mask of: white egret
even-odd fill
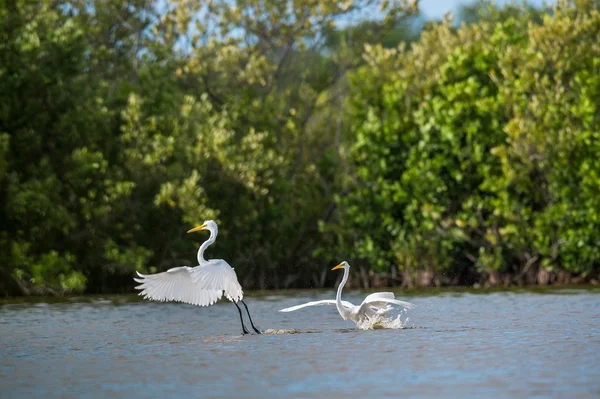
[[[147,275],[137,272],[140,278],[133,279],[141,284],[135,288],[141,291],[139,295],[143,295],[145,299],[160,301],[176,301],[201,306],[211,306],[224,296],[235,304],[238,310],[244,335],[249,333],[244,324],[241,310],[237,303],[240,300],[246,309],[251,326],[257,334],[261,333],[254,325],[247,306],[243,300],[243,291],[234,270],[225,260],[219,259],[205,260],[204,251],[216,240],[218,233],[217,224],[211,220],[207,220],[200,226],[190,229],[188,233],[204,230],[208,230],[210,234],[209,238],[200,246],[197,256],[199,266],[193,267],[186,266],[171,268],[165,272]]]
[[[392,292],[379,292],[368,295],[359,306],[354,305],[350,302],[341,300],[341,294],[349,276],[350,265],[345,261],[331,269],[335,270],[343,268],[344,272],[343,278],[338,288],[337,293],[336,300],[326,300],[314,301],[303,304],[281,309],[280,312],[289,312],[312,306],[329,305],[335,304],[339,313],[344,320],[350,320],[354,322],[359,326],[376,321],[382,316],[394,309],[393,305],[397,305],[407,309],[415,308],[415,305],[411,303],[397,300]]]

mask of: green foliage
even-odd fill
[[[86,277],[79,271],[73,270],[74,256],[68,253],[62,255],[55,251],[50,251],[37,256],[30,253],[30,245],[27,243],[17,242],[13,242],[11,252],[13,261],[16,267],[12,270],[12,276],[15,281],[19,283],[23,291],[27,293],[42,293],[49,292],[57,294],[84,290],[86,283]]]
[[[248,0],[200,2],[130,0],[14,1],[0,5],[0,292],[7,294],[131,291],[134,270],[154,272],[195,262],[195,250],[203,234],[186,235],[184,231],[208,218],[219,221],[220,238],[207,256],[229,260],[246,288],[325,285],[324,264],[345,259],[355,263],[366,281],[370,271],[399,273],[408,285],[424,270],[438,282],[470,283],[501,272],[520,280],[538,268],[593,277],[599,267],[600,182],[598,110],[600,87],[599,11],[594,1],[562,1],[550,12],[530,8],[481,6],[463,11],[465,23],[458,29],[449,21],[433,24],[418,38],[414,1],[293,1],[294,8],[281,1]],[[359,17],[378,6],[382,21],[365,21]],[[340,29],[340,20],[360,22]]]
[[[588,275],[600,266],[600,247],[597,242],[600,212],[598,147],[600,140],[598,102],[600,54],[597,38],[600,31],[600,13],[594,1],[561,2],[541,19],[539,13],[520,13],[512,9],[500,11],[488,5],[479,22],[453,29],[448,21],[430,27],[410,49],[387,50],[379,46],[367,47],[365,57],[370,63],[352,74],[348,110],[356,139],[349,155],[359,181],[351,194],[339,201],[345,229],[331,228],[340,244],[382,271],[395,264],[402,271],[433,270],[450,282],[467,282],[477,271],[486,274],[509,273],[518,283],[528,271],[538,268]]]
[[[330,194],[338,189],[335,159],[342,142],[324,134],[338,124],[342,110],[332,91],[347,88],[342,79],[345,70],[339,67],[341,49],[327,40],[325,33],[333,31],[336,19],[376,6],[373,0],[351,2],[297,1],[292,8],[275,1],[218,1],[206,3],[182,1],[152,2],[144,0],[41,2],[12,1],[0,7],[0,167],[0,269],[2,293],[63,293],[84,288],[91,292],[131,290],[133,270],[157,271],[194,262],[195,241],[205,239],[201,235],[185,236],[186,229],[208,218],[219,220],[221,237],[210,256],[228,258],[248,287],[288,285],[284,277],[291,272],[305,283],[320,266],[296,268],[313,260],[311,251],[318,241],[316,224],[331,203]],[[385,23],[391,26],[413,5],[400,0],[386,3],[380,11],[389,16]],[[347,37],[360,35],[348,30]]]
[[[132,236],[126,223],[132,215],[128,210],[135,183],[126,179],[123,168],[114,162],[119,143],[118,124],[121,81],[113,77],[111,66],[116,60],[115,54],[105,57],[100,55],[102,46],[95,42],[97,23],[117,2],[95,13],[83,1],[64,4],[48,1],[35,2],[16,1],[0,7],[1,20],[6,23],[1,27],[0,102],[0,131],[7,133],[0,135],[0,194],[2,206],[0,210],[0,274],[3,280],[2,291],[10,293],[52,293],[59,294],[83,290],[90,282],[95,290],[104,290],[101,278],[110,259],[104,256],[104,247],[112,240],[125,247],[136,246],[137,237]],[[121,36],[103,36],[104,47],[123,50]],[[119,18],[123,27],[132,26],[133,16]],[[129,66],[134,52],[123,56]],[[133,270],[133,265],[119,268]],[[123,38],[131,32],[122,31]],[[114,13],[109,19],[117,19]]]

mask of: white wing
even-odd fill
[[[322,300],[318,301],[314,301],[303,304],[281,309],[280,312],[289,312],[297,310],[303,308],[313,306],[327,305],[336,304],[336,300]],[[351,303],[346,301],[341,301],[343,306],[347,308],[351,308],[355,306]]]
[[[363,301],[363,303],[367,302],[371,302],[381,298],[394,299],[395,299],[395,295],[391,292],[378,292],[368,295]]]
[[[380,293],[374,293],[367,296],[361,305],[361,310],[363,310],[367,307],[373,306],[378,307],[384,307],[390,304],[398,305],[408,309],[414,308],[416,306],[411,303],[395,299],[394,293],[388,292],[382,292]]]
[[[224,291],[226,297],[230,300],[237,302],[243,299],[243,291],[241,286],[238,281],[237,276],[233,268],[224,260],[219,259],[217,260],[211,260],[207,263],[199,267],[195,268],[192,277],[193,282],[206,290],[215,290]]]
[[[220,290],[203,289],[200,284],[195,283],[192,278],[198,267],[194,268],[184,266],[170,269],[165,272],[148,275],[144,275],[137,272],[140,278],[134,278],[140,285],[134,288],[142,291],[138,294],[147,299],[162,301],[177,301],[202,306],[208,306],[213,304],[222,297],[223,292]]]

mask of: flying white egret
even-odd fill
[[[368,295],[360,305],[356,306],[349,302],[341,300],[341,294],[349,276],[350,265],[345,260],[343,262],[331,269],[334,270],[344,268],[344,273],[343,278],[338,288],[337,293],[336,300],[326,300],[314,301],[303,304],[281,309],[280,312],[289,312],[312,306],[328,305],[335,304],[339,313],[344,320],[350,320],[354,322],[359,326],[365,322],[375,320],[379,317],[384,315],[394,309],[392,305],[397,305],[409,309],[416,306],[411,303],[402,301],[395,299],[394,293],[388,292],[379,292]]]
[[[244,324],[241,310],[237,303],[240,300],[246,309],[251,326],[257,334],[261,333],[254,325],[247,306],[243,300],[243,292],[234,270],[225,260],[219,259],[205,260],[204,251],[216,240],[218,233],[217,224],[211,220],[207,220],[200,226],[190,229],[188,233],[204,230],[208,230],[210,234],[209,238],[200,246],[197,256],[199,266],[193,267],[186,266],[171,268],[165,272],[147,275],[137,272],[140,278],[133,279],[141,284],[135,288],[141,291],[139,295],[143,295],[145,299],[161,301],[174,301],[187,303],[200,306],[211,306],[224,296],[235,304],[238,310],[244,335],[249,333]]]

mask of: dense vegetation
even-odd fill
[[[382,21],[364,21],[361,15],[381,2],[228,0],[207,2],[131,0],[11,1],[0,5],[0,293],[9,294],[131,291],[133,270],[152,272],[195,262],[195,251],[204,234],[185,235],[186,229],[212,218],[220,223],[220,237],[207,256],[229,260],[246,288],[306,287],[327,285],[327,265],[344,259],[351,262],[357,283],[420,285],[443,284],[513,284],[595,279],[600,267],[600,8],[594,0],[561,1],[549,12],[525,8],[478,7],[459,28],[450,21],[428,24],[417,38],[413,1],[382,2]]]

